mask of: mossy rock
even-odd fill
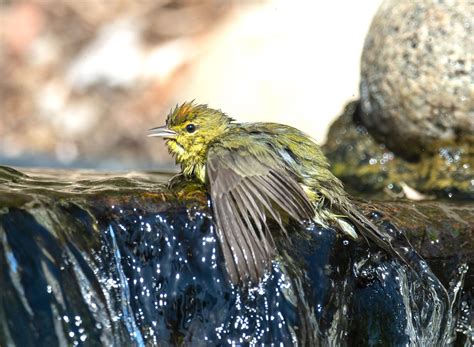
[[[358,100],[347,104],[344,112],[331,126],[328,135],[328,140],[323,149],[332,165],[332,171],[345,182],[348,189],[361,193],[378,193],[390,197],[403,197],[410,188],[429,196],[465,199],[474,200],[474,137],[464,137],[462,142],[438,142],[433,148],[425,149],[420,156],[409,160],[391,151],[382,143],[376,141],[362,124],[360,120],[360,105]]]

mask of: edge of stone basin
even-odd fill
[[[414,248],[425,258],[457,257],[461,261],[474,262],[474,252],[472,241],[474,234],[474,205],[468,202],[460,201],[446,201],[442,200],[413,202],[408,200],[394,200],[392,201],[376,201],[370,202],[356,201],[368,214],[372,211],[380,212],[383,220],[391,222],[403,231]]]
[[[167,186],[172,174],[167,174],[150,172],[140,173],[96,173],[88,171],[69,171],[61,170],[59,176],[57,171],[24,169],[20,171],[6,167],[0,167],[0,208],[11,207],[31,207],[46,201],[75,203],[83,206],[116,205],[133,202],[153,212],[159,212],[179,202],[189,208],[193,206],[209,211],[208,197],[204,186],[196,182],[174,179],[171,189]],[[468,202],[436,200],[414,202],[406,200],[362,201],[355,201],[369,214],[374,211],[382,213],[384,222],[390,221],[403,230],[414,247],[424,258],[441,258],[452,257],[472,263],[474,258],[472,246],[474,219],[474,206]]]
[[[378,224],[391,223],[401,230],[406,236],[412,245],[424,259],[451,259],[460,262],[474,263],[474,251],[471,241],[474,237],[474,205],[464,202],[432,201],[421,201],[414,203],[408,200],[388,201],[369,201],[355,200],[356,204],[362,208],[365,214],[371,216]],[[152,212],[160,212],[171,206],[176,206],[176,202],[188,208],[198,208],[210,213],[210,206],[207,199],[207,195],[204,190],[197,190],[193,193],[186,192],[178,193],[171,191],[153,193],[149,192],[131,196],[124,195],[101,197],[91,203],[96,206],[105,203],[109,205],[118,205],[133,202]]]
[[[442,200],[422,201],[396,200],[392,201],[380,201],[368,202],[356,201],[367,214],[377,210],[375,218],[379,224],[384,223],[392,224],[405,234],[410,243],[422,258],[426,260],[433,272],[444,285],[448,288],[461,271],[462,264],[467,264],[467,270],[464,287],[467,292],[471,292],[474,287],[474,245],[472,241],[474,237],[474,205],[464,201],[446,201]]]
[[[470,288],[474,283],[474,274],[472,270],[474,263],[474,249],[471,241],[474,237],[474,205],[465,202],[436,201],[419,201],[415,203],[409,200],[377,201],[365,201],[357,199],[355,201],[365,213],[380,226],[386,228],[392,225],[403,232],[413,247],[428,263],[433,271],[445,286],[449,286],[450,281],[455,277],[460,265],[466,263],[470,269],[466,277],[466,288]],[[102,197],[94,201],[94,205],[98,206],[105,202],[109,205],[118,205],[133,202],[150,212],[160,212],[171,207],[184,206],[189,210],[196,208],[206,213],[211,213],[206,193],[201,186],[192,185],[177,193],[175,190],[158,193],[149,192],[131,196],[112,196]],[[167,196],[172,200],[166,200]]]

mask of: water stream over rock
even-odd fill
[[[271,344],[310,346],[426,346],[467,345],[473,340],[472,319],[473,277],[469,270],[473,265],[472,228],[474,224],[474,208],[466,203],[427,202],[413,208],[413,203],[404,201],[360,204],[385,231],[397,236],[397,247],[404,250],[410,265],[389,256],[365,241],[355,242],[340,236],[332,230],[311,226],[290,225],[292,241],[278,240],[278,255],[271,270],[259,285],[247,288],[236,288],[227,280],[208,198],[200,186],[185,182],[177,189],[170,190],[165,186],[170,176],[154,173],[110,174],[93,172],[33,170],[18,171],[0,166],[0,346],[111,345],[159,346],[176,345],[267,345]],[[389,222],[392,215],[397,215],[396,223]],[[401,235],[407,234],[415,248]]]

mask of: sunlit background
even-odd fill
[[[163,124],[169,109],[177,103],[192,99],[221,109],[234,118],[244,121],[275,121],[299,127],[323,144],[330,122],[339,115],[346,102],[358,96],[359,64],[364,38],[380,0],[294,1],[206,1],[64,0],[4,1],[0,4],[0,165],[55,167],[72,167],[117,170],[170,169],[173,164],[161,140],[146,137],[146,129]]]

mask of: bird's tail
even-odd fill
[[[358,234],[362,236],[367,240],[375,244],[389,254],[399,259],[411,268],[414,268],[412,262],[406,256],[407,248],[399,244],[399,242],[394,239],[394,236],[384,231],[378,227],[370,220],[359,211],[359,210],[352,202],[348,201],[348,203],[334,206],[339,214],[339,212],[346,217],[348,221],[356,227]],[[404,240],[408,243],[408,240]]]

